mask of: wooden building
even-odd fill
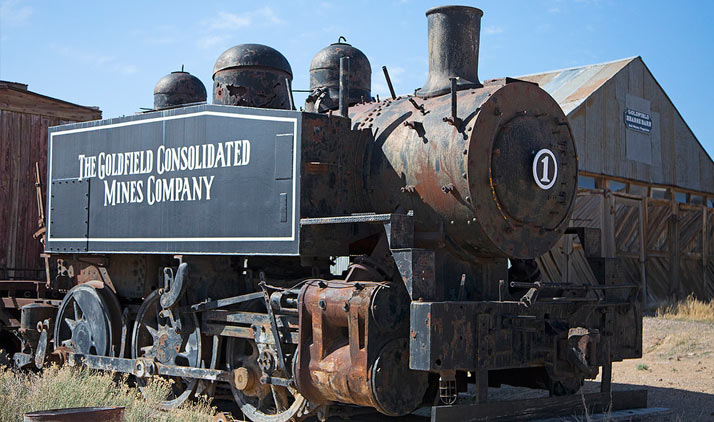
[[[17,278],[38,278],[37,270],[44,270],[44,265],[41,259],[42,245],[32,236],[38,229],[38,212],[35,183],[35,167],[38,163],[43,180],[46,174],[47,138],[48,127],[67,123],[101,119],[101,111],[95,107],[85,107],[35,93],[27,90],[27,85],[19,83],[0,81],[0,279]]]
[[[525,76],[520,79],[536,82],[557,100],[568,117],[575,137],[579,159],[579,190],[571,225],[601,228],[602,256],[623,257],[624,276],[641,285],[648,305],[681,298],[691,294],[703,299],[714,299],[714,164],[681,115],[640,57],[635,57],[612,62]],[[593,280],[578,241],[567,235],[549,254],[540,258],[539,263],[547,279],[555,281],[570,279]]]

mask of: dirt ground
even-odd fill
[[[645,317],[643,323],[643,358],[618,362],[613,365],[613,382],[618,389],[648,388],[648,402],[650,407],[666,407],[672,409],[678,421],[714,421],[714,322],[683,321],[649,317]]]

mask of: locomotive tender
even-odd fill
[[[134,374],[141,389],[154,375],[173,379],[173,391],[163,404],[174,407],[195,394],[228,388],[246,417],[254,421],[294,421],[315,413],[321,420],[352,405],[374,408],[388,416],[406,415],[422,405],[455,405],[460,393],[471,391],[477,404],[486,400],[488,386],[507,384],[549,389],[553,395],[571,394],[603,367],[603,389],[608,389],[612,361],[641,356],[641,317],[636,286],[621,283],[617,259],[600,256],[599,235],[592,229],[568,227],[577,188],[577,157],[570,125],[557,103],[537,85],[509,78],[479,81],[477,68],[481,10],[472,7],[448,6],[429,9],[429,75],[426,84],[413,94],[373,100],[370,90],[371,66],[363,52],[341,41],[318,52],[311,65],[311,91],[304,111],[294,111],[289,62],[273,48],[256,44],[237,45],[223,53],[214,66],[213,104],[204,104],[207,92],[199,80],[182,71],[168,75],[155,86],[155,111],[127,117],[54,127],[49,136],[46,251],[57,270],[50,279],[51,290],[64,293],[62,302],[27,305],[22,310],[22,351],[14,355],[20,366],[51,359]],[[547,252],[565,235],[577,235],[599,284],[541,282],[534,259]],[[335,257],[349,257],[349,269],[333,276]]]

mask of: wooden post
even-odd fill
[[[675,300],[680,300],[680,290],[679,269],[680,265],[679,234],[680,230],[679,219],[679,205],[671,198],[671,207],[672,213],[670,219],[670,245],[671,267],[670,266],[671,281],[670,290]]]
[[[612,375],[612,367],[611,344],[610,340],[612,335],[614,335],[613,330],[613,323],[609,312],[604,313],[605,325],[605,332],[602,334],[601,343],[603,350],[603,354],[605,357],[605,361],[602,366],[601,389],[602,393],[611,393]]]
[[[640,278],[642,286],[643,298],[644,307],[647,308],[648,300],[646,270],[645,260],[647,243],[646,238],[646,222],[647,200],[643,197],[639,202],[639,226],[640,234],[639,238],[640,244]]]
[[[478,326],[477,330],[478,336],[477,335],[478,342],[477,369],[475,373],[475,387],[476,393],[475,397],[476,403],[485,403],[488,398],[488,365],[489,361],[488,350],[488,339],[490,324],[490,314],[480,314],[477,318],[477,322]]]

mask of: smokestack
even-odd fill
[[[428,25],[429,72],[426,84],[415,94],[422,97],[433,97],[450,92],[451,87],[450,78],[458,77],[457,86],[458,90],[481,86],[478,77],[478,58],[480,31],[480,23],[483,12],[477,8],[465,6],[443,6],[430,9],[426,13]]]

